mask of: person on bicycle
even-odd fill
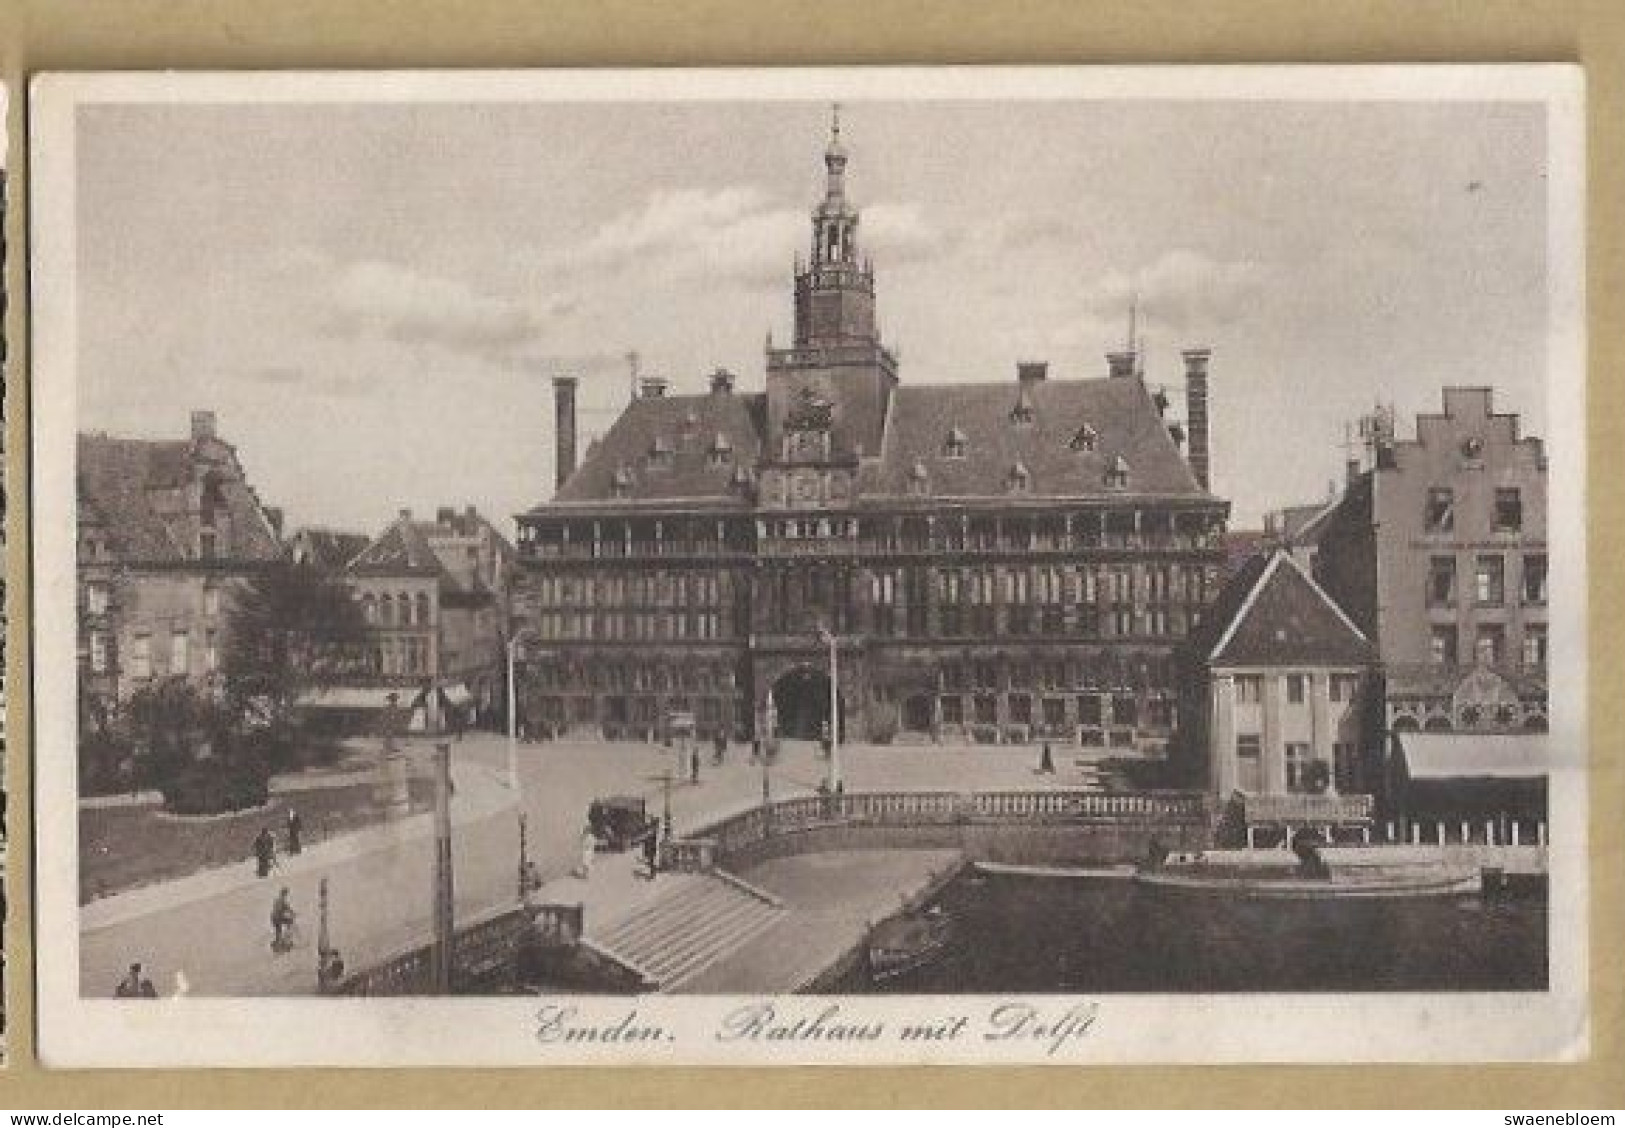
[[[292,933],[296,920],[296,914],[291,905],[289,889],[283,886],[275,900],[271,912],[271,923],[273,930],[272,948],[283,952],[292,946]]]

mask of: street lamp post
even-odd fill
[[[521,629],[510,637],[506,646],[508,757],[508,786],[516,795],[520,790],[518,764],[518,736],[517,732],[518,714],[516,666],[518,648],[530,631]]]
[[[829,719],[830,747],[828,773],[828,788],[831,794],[837,794],[841,790],[838,669],[838,640],[836,635],[827,628],[820,626],[819,633],[828,648],[829,678]]]

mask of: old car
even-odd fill
[[[623,851],[639,844],[648,836],[658,832],[658,821],[649,815],[646,801],[643,797],[622,795],[597,799],[590,804],[588,815],[588,825],[594,835],[610,851]]]

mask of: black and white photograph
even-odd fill
[[[35,81],[30,141],[39,1049],[50,1066],[1572,1061],[1587,1050],[1582,91],[1578,68],[1422,66],[50,75]]]

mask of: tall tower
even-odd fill
[[[795,283],[795,345],[802,348],[876,343],[873,266],[859,258],[858,234],[859,214],[846,197],[845,178],[847,155],[840,136],[839,110],[836,106],[824,159],[827,172],[825,196],[812,213],[812,241],[810,261],[803,267],[798,264]]]
[[[859,251],[859,212],[847,197],[846,175],[848,158],[842,139],[839,107],[835,107],[824,157],[826,175],[823,198],[811,211],[811,255],[807,261],[796,260],[794,276],[794,333],[791,348],[767,350],[770,456],[793,462],[844,460],[877,453],[896,378],[896,359],[881,345],[876,327],[874,271]]]

